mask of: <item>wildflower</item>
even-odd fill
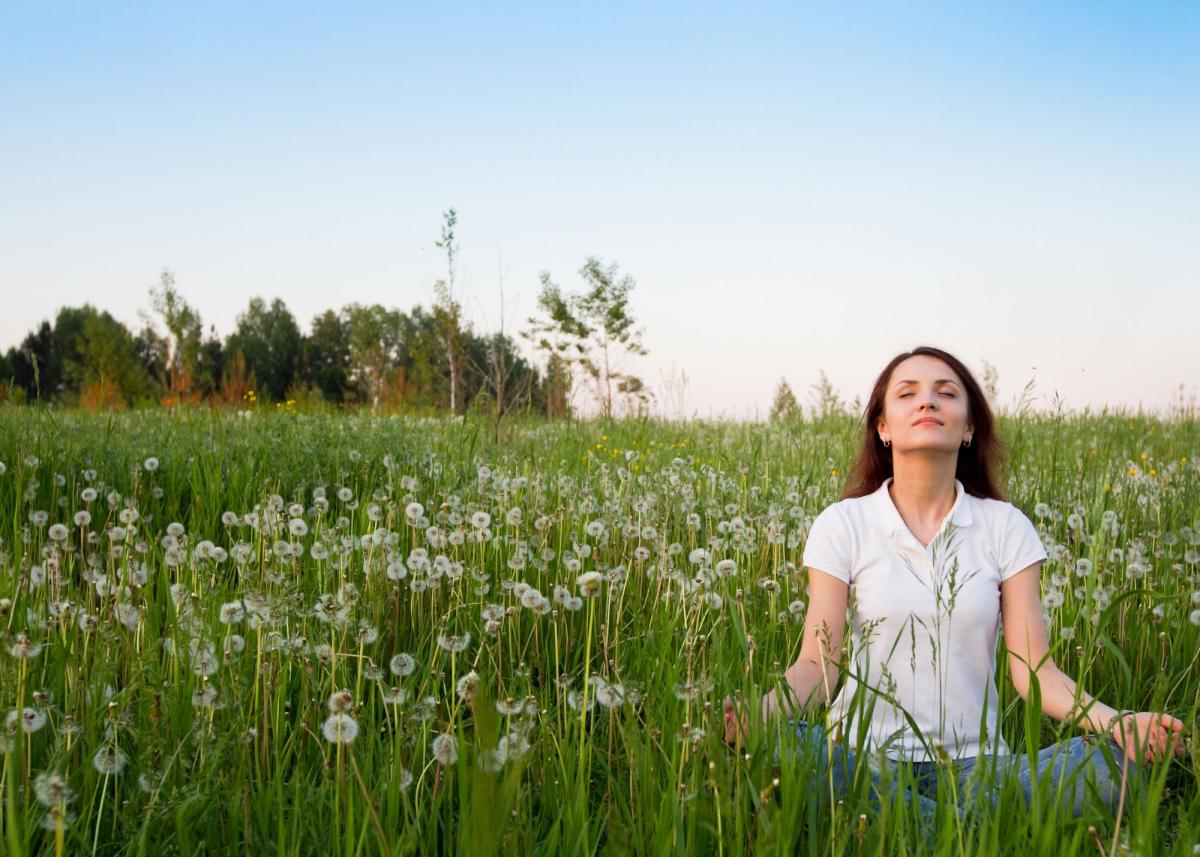
[[[192,703],[194,707],[201,709],[210,709],[215,708],[219,695],[217,689],[209,684],[206,683],[195,690],[192,695]]]
[[[479,764],[482,769],[488,772],[493,773],[500,771],[507,760],[507,741],[506,737],[501,737],[495,750],[484,751],[479,758]]]
[[[394,686],[381,692],[381,700],[386,704],[395,705],[401,705],[408,699],[408,692],[403,688],[398,686]]]
[[[293,537],[298,538],[305,536],[309,530],[307,524],[302,518],[294,518],[289,521],[288,528],[289,532]]]
[[[221,606],[218,617],[220,622],[227,625],[237,624],[243,620],[245,616],[245,610],[242,601],[233,601],[225,603]]]
[[[43,806],[50,807],[61,806],[73,800],[74,796],[73,790],[59,774],[47,771],[43,771],[36,776],[34,783],[34,790],[36,798]]]
[[[93,766],[99,773],[107,775],[118,775],[122,773],[126,766],[128,758],[124,752],[112,745],[104,745],[93,755],[92,762]]]
[[[568,692],[567,697],[567,701],[570,708],[577,711],[584,707],[585,703],[585,694],[583,690],[573,690]],[[586,708],[591,711],[596,703],[595,695],[586,695]]]
[[[219,664],[211,645],[197,652],[193,657],[192,666],[193,671],[196,675],[205,677],[210,676],[218,670]]]
[[[1042,602],[1043,606],[1047,609],[1056,609],[1062,605],[1064,598],[1062,592],[1058,590],[1052,590],[1043,597]]]
[[[143,464],[145,470],[149,472],[154,472],[159,469],[160,463],[156,457],[151,456],[151,457],[146,458]]]
[[[417,522],[423,515],[425,510],[422,504],[413,500],[405,506],[405,512],[406,518],[411,522]]]
[[[322,733],[328,742],[338,744],[350,744],[356,739],[359,727],[357,723],[350,715],[343,713],[333,713],[325,720],[322,726]]]
[[[514,699],[510,697],[504,700],[496,700],[495,705],[498,713],[507,716],[512,716],[520,714],[524,706],[524,701]]]
[[[55,541],[64,541],[68,536],[69,532],[66,526],[61,523],[56,523],[51,525],[48,531],[49,538]]]
[[[431,744],[431,752],[437,762],[443,766],[453,766],[457,761],[458,756],[457,749],[457,739],[451,734],[441,734],[434,738]]]
[[[9,647],[9,653],[14,657],[26,659],[30,659],[35,657],[40,654],[45,644],[35,644],[31,642],[26,634],[22,632],[17,634],[14,641]]]
[[[587,523],[585,527],[585,531],[588,536],[592,538],[599,538],[604,532],[604,521],[595,520]]]
[[[691,564],[698,565],[708,565],[711,561],[711,556],[707,550],[703,548],[695,548],[690,552],[688,557]]]
[[[76,526],[81,528],[88,526],[91,522],[91,514],[86,510],[79,510],[74,515],[73,520]]]
[[[46,722],[46,717],[44,713],[35,708],[27,707],[20,710],[13,710],[6,716],[5,727],[11,730],[18,722],[22,731],[27,734],[35,733],[44,727]]]
[[[405,653],[397,653],[391,660],[389,666],[392,673],[397,676],[402,678],[411,675],[415,670],[416,666],[416,662],[412,655]]]
[[[459,678],[456,684],[456,692],[460,700],[464,703],[469,704],[473,701],[478,688],[480,678],[478,674],[474,669]]]
[[[413,779],[413,775],[409,770],[402,767],[401,770],[399,780],[399,786],[401,790],[406,790],[411,786]]]
[[[596,683],[595,692],[596,702],[603,707],[609,709],[620,706],[624,701],[624,688],[619,684],[610,684],[602,680]]]
[[[719,576],[732,577],[736,575],[737,569],[736,562],[731,559],[723,559],[716,564],[716,571]]]
[[[601,584],[604,578],[600,572],[595,571],[591,571],[583,574],[579,575],[576,581],[582,595],[589,597],[596,594],[600,589]]]
[[[352,706],[352,696],[348,690],[343,689],[330,695],[327,701],[327,706],[330,712],[335,713],[343,713],[349,711]]]
[[[1191,612],[1189,617],[1190,621],[1193,625],[1200,626],[1200,609],[1196,609]]]
[[[449,635],[439,634],[437,637],[437,644],[444,650],[456,654],[464,652],[470,643],[471,637],[470,632],[465,632],[460,635]]]
[[[359,622],[356,637],[360,645],[365,646],[372,644],[379,638],[378,630],[372,625],[364,620]]]
[[[353,491],[347,487],[340,487],[336,493],[337,498],[344,503],[349,502],[353,499]]]
[[[676,696],[680,701],[689,702],[695,700],[699,694],[699,688],[693,683],[687,682],[674,685],[674,691]]]
[[[481,511],[476,511],[471,516],[471,524],[478,530],[486,529],[491,524],[491,517],[487,512]]]

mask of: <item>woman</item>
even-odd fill
[[[986,758],[1015,772],[1028,801],[1035,781],[1048,770],[1076,816],[1082,812],[1088,779],[1115,812],[1123,783],[1137,773],[1139,764],[1183,754],[1182,722],[1164,713],[1118,711],[1082,692],[1050,659],[1039,591],[1040,563],[1047,558],[1035,528],[1021,511],[1003,499],[992,469],[1000,447],[987,401],[968,369],[950,353],[922,346],[892,359],[879,375],[866,408],[864,440],[842,500],[825,509],[811,526],[802,561],[809,571],[810,593],[801,652],[786,674],[785,699],[770,691],[761,702],[765,721],[782,712],[792,719],[813,706],[827,703],[836,679],[849,605],[854,620],[851,673],[829,711],[827,729],[797,724],[797,732],[813,750],[838,791],[853,779],[855,756],[835,746],[833,771],[828,770],[826,730],[836,738],[864,735],[872,758],[911,762],[920,792],[935,784],[938,759],[952,761],[961,794],[970,794],[976,762]],[[994,671],[997,633],[1001,618],[1014,688],[1026,700],[1036,675],[1042,712],[1104,737],[1080,736],[1042,750],[1035,761],[1011,753],[1000,734]],[[740,744],[748,721],[725,699],[725,739]],[[937,804],[921,793],[922,809],[930,813]],[[1105,757],[1106,751],[1122,770],[1114,772]],[[878,768],[871,773],[875,788],[881,780]]]

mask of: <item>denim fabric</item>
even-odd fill
[[[978,789],[977,779],[988,774],[984,762],[995,762],[993,804],[998,800],[998,791],[1013,774],[1028,803],[1037,780],[1048,776],[1049,784],[1046,794],[1055,794],[1059,803],[1055,812],[1081,816],[1091,792],[1115,814],[1120,798],[1122,772],[1127,766],[1126,801],[1143,768],[1126,759],[1123,751],[1111,737],[1081,735],[1042,749],[1033,765],[1025,752],[1010,756],[980,756],[949,760],[955,771],[959,812]],[[830,784],[836,796],[844,795],[853,781],[859,761],[852,750],[844,750],[836,741],[832,746],[832,765],[829,760],[829,745],[822,727],[801,722],[791,724],[803,747],[816,758],[815,777],[823,793],[828,793]],[[879,807],[885,783],[894,784],[896,765],[910,764],[916,784],[915,799],[923,816],[933,818],[937,807],[937,762],[914,762],[886,760],[886,777],[873,762],[881,756],[877,753],[872,755],[870,796],[872,805]],[[905,801],[911,803],[915,797],[906,790]],[[1106,759],[1106,750],[1110,752],[1113,764]]]

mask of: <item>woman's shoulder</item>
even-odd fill
[[[854,526],[863,522],[865,518],[871,514],[873,495],[868,494],[864,496],[843,498],[826,506],[819,512],[814,520],[814,525],[818,522],[840,526]]]
[[[1005,522],[1017,517],[1028,517],[1020,507],[1008,500],[968,495],[974,507],[985,518],[996,521]]]

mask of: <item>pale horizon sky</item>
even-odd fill
[[[1200,378],[1200,158],[1200,6],[1176,4],[823,4],[638,4],[623,8],[472,4],[433,9],[395,5],[211,4],[196,7],[116,3],[9,6],[0,11],[0,350],[12,346],[61,306],[89,302],[134,327],[164,266],[186,298],[225,337],[251,296],[283,297],[305,330],[314,314],[352,302],[427,306],[445,263],[434,244],[445,208],[459,211],[460,279],[476,327],[495,327],[500,273],[516,327],[534,312],[540,270],[570,290],[587,255],[615,262],[638,281],[631,300],[650,352],[638,367],[666,410],[665,373],[687,372],[687,413],[738,418],[764,416],[781,376],[804,401],[822,369],[847,400],[866,395],[876,372],[895,353],[919,344],[938,344],[980,371],[985,359],[998,367],[1001,401],[1010,403],[1032,377],[1042,406],[1057,392],[1070,407],[1166,408],[1180,389],[1194,398]]]

